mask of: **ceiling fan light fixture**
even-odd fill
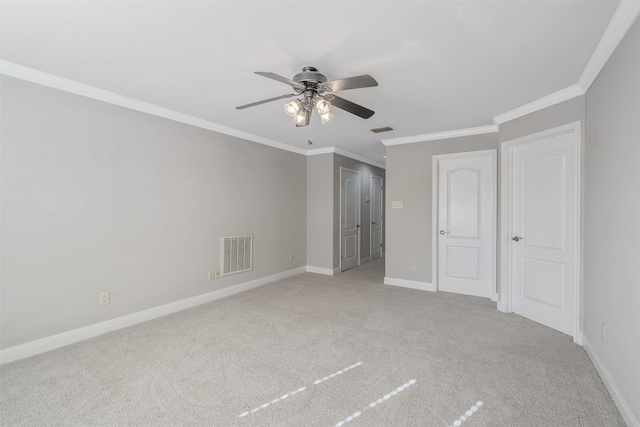
[[[325,114],[329,112],[331,108],[331,103],[327,100],[321,97],[317,97],[316,101],[315,102],[315,106],[319,114],[321,115]]]
[[[328,112],[327,112],[323,114],[319,114],[322,124],[324,124],[330,121],[334,116],[332,113]],[[319,113],[319,111],[317,112]]]
[[[295,119],[297,115],[301,109],[302,104],[300,100],[298,99],[295,100],[285,104],[284,107],[286,113],[291,117]]]

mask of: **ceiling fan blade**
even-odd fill
[[[256,72],[254,73],[274,80],[275,80],[289,85],[296,89],[303,90],[304,90],[306,86],[293,80],[289,79],[273,73],[269,72]]]
[[[333,106],[341,109],[358,116],[364,119],[368,119],[376,113],[360,105],[354,103],[343,98],[333,95],[333,99],[330,101]]]
[[[281,99],[288,98],[298,95],[294,94],[287,94],[280,96],[271,98],[259,101],[244,105],[236,107],[235,108],[239,110],[247,108],[266,103],[274,101]]]
[[[368,75],[361,75],[352,77],[334,80],[319,84],[323,90],[334,92],[351,89],[379,86],[377,82],[372,76]]]

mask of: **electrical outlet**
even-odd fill
[[[214,270],[214,278],[220,278],[220,270]]]
[[[289,261],[293,261],[294,257],[293,254],[289,254]]]
[[[208,274],[208,280],[213,280],[215,276],[214,273],[214,271],[209,271]]]
[[[416,268],[416,264],[415,262],[411,262],[410,264],[410,268],[411,270],[415,270]]]
[[[602,324],[601,329],[601,338],[604,344],[605,342],[606,344],[606,326],[603,322]]]
[[[100,305],[110,304],[110,296],[109,292],[104,292],[99,294],[99,297]]]

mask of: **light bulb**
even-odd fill
[[[324,124],[328,122],[332,119],[334,115],[332,113],[328,112],[327,112],[323,114],[320,114],[320,116],[322,124]]]
[[[331,108],[331,106],[330,102],[321,97],[318,97],[315,102],[315,106],[317,110],[320,115],[325,114],[329,112]]]
[[[290,102],[284,105],[285,112],[291,117],[295,118],[297,114],[301,107],[301,101],[297,99],[295,100]]]

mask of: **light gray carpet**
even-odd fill
[[[501,314],[489,300],[446,293],[431,293],[382,285],[383,263],[379,260],[334,277],[304,274],[195,308],[3,366],[0,370],[0,421],[3,426],[95,425],[276,426],[420,426],[488,426],[620,426],[625,424],[583,349],[571,342],[569,337],[515,315]]]

